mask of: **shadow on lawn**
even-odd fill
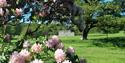
[[[93,43],[95,45],[101,47],[109,46],[120,47],[125,47],[125,37],[117,37],[113,38],[109,38],[99,39],[92,39],[94,40]]]

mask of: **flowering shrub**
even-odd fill
[[[53,35],[55,36],[53,36],[49,39],[45,41],[39,42],[41,41],[35,41],[37,42],[31,45],[29,41],[27,40],[25,41],[21,40],[23,41],[18,41],[18,43],[14,46],[16,46],[18,47],[11,46],[15,49],[12,49],[10,53],[8,53],[8,59],[6,59],[7,62],[12,63],[48,63],[47,60],[48,59],[52,59],[51,63],[85,63],[84,61],[86,60],[79,59],[79,58],[75,53],[75,49],[72,47],[67,48],[65,51],[64,46],[63,44],[59,38],[60,37]],[[23,45],[21,45],[18,44],[22,44]],[[19,46],[18,46],[16,45],[20,45]],[[11,56],[10,54],[11,52]]]

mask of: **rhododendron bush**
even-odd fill
[[[82,63],[86,62],[84,60],[79,58],[77,54],[76,56],[75,50],[76,49],[72,47],[66,48],[64,48],[64,46],[62,42],[61,41],[58,36],[55,35],[51,37],[47,40],[39,40],[38,42],[38,40],[32,43],[30,41],[26,40],[21,40],[19,44],[17,41],[17,44],[5,43],[9,45],[10,44],[9,48],[8,46],[3,46],[4,49],[7,48],[8,50],[3,50],[3,57],[2,55],[1,57],[2,59],[1,60],[0,62],[5,63]],[[85,62],[80,62],[83,60]],[[4,57],[3,59],[2,56],[3,58]]]

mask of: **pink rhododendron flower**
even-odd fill
[[[38,14],[40,17],[44,17],[48,15],[45,13],[47,12],[43,11]]]
[[[41,60],[36,59],[33,61],[29,63],[45,63]]]
[[[71,61],[67,60],[64,61],[64,62],[61,63],[73,63]]]
[[[17,16],[18,16],[22,15],[22,9],[20,8],[16,8],[16,12],[15,10]]]
[[[32,51],[32,52],[39,53],[41,52],[42,48],[41,49],[42,45],[38,43],[36,43],[31,47]]]
[[[15,53],[11,53],[13,54],[11,55],[9,63],[25,63],[25,58],[24,60],[23,56],[22,56],[17,52],[13,52]]]
[[[45,45],[49,48],[53,48],[52,41],[53,40],[49,40],[45,42]]]
[[[66,52],[69,54],[71,54],[75,53],[75,49],[73,47],[69,47],[69,49],[68,47]]]
[[[60,42],[60,38],[59,40],[58,36],[55,35],[53,36],[47,41],[46,41],[45,45],[49,48],[55,48]]]
[[[5,0],[0,0],[0,7],[4,7],[7,6],[7,1]]]
[[[4,14],[4,12],[2,8],[0,8],[0,16],[3,16]]]
[[[24,49],[25,48],[28,48],[30,45],[29,41],[25,41],[23,44]]]
[[[38,15],[42,17],[43,17],[43,14],[40,12]]]
[[[45,45],[49,48],[55,48],[56,46],[57,44],[58,46],[59,42],[55,40],[51,39],[48,39],[50,40],[46,41]]]
[[[56,43],[53,45],[55,45],[59,44],[60,40],[58,36],[54,35],[51,37],[51,41],[52,39],[53,43]]]
[[[24,49],[22,50],[21,50],[19,54],[25,58],[26,60],[30,60],[31,58],[31,54],[28,50]]]
[[[65,56],[66,56],[64,51],[61,49],[57,49],[55,52],[54,57],[55,55],[55,59],[57,63],[63,62],[65,60]]]

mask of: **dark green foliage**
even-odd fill
[[[68,60],[69,60],[73,63],[77,63],[75,62],[79,61],[79,59],[77,55],[76,54],[72,54],[66,53],[67,58],[68,56]]]

